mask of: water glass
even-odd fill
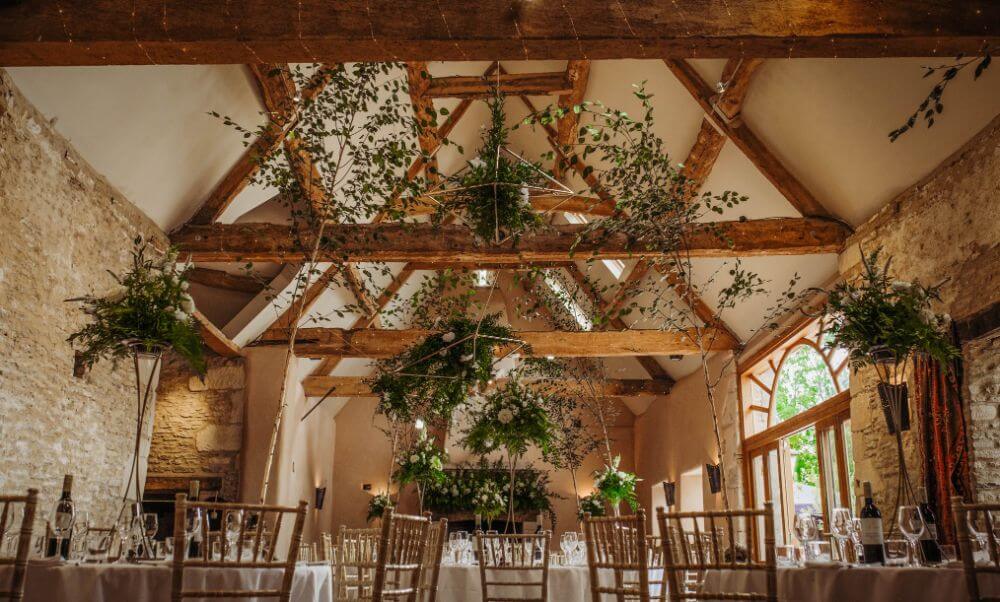
[[[237,555],[237,550],[236,541],[239,536],[243,521],[243,513],[240,509],[226,513],[225,528],[225,536],[227,543],[227,548],[233,560],[238,560]]]
[[[847,550],[847,542],[851,535],[851,531],[853,527],[851,515],[849,510],[845,508],[834,508],[831,514],[831,533],[836,540],[838,545],[839,559],[845,563],[848,561]]]
[[[127,562],[131,545],[129,545],[133,530],[132,519],[123,515],[115,524],[115,533],[117,534],[119,543],[119,554],[116,563],[123,564]]]
[[[811,552],[809,544],[812,540],[816,539],[818,535],[818,529],[815,519],[811,513],[803,512],[796,515],[794,521],[794,528],[796,537],[799,541],[805,552],[805,561],[811,560]]]
[[[917,547],[917,543],[926,530],[926,528],[922,514],[918,506],[914,505],[904,505],[899,507],[898,516],[898,522],[901,532],[910,544],[911,552],[911,566],[920,566],[920,553]]]
[[[777,567],[793,567],[801,565],[801,549],[793,545],[775,546]]]
[[[942,560],[946,563],[952,563],[957,562],[958,559],[955,545],[947,544],[939,545],[942,555]]]
[[[808,557],[814,562],[826,563],[827,562],[832,562],[832,547],[829,542],[820,540],[812,540],[808,546],[809,552]]]
[[[86,553],[85,562],[106,562],[110,553],[112,541],[112,532],[108,531],[89,531],[85,540],[85,547]]]
[[[886,539],[885,544],[886,566],[906,566],[908,561],[909,553],[909,545],[907,541],[902,539]]]

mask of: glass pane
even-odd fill
[[[845,366],[838,375],[837,381],[839,387],[841,391],[849,390],[850,386],[850,373],[851,371],[850,366]]]
[[[776,533],[776,545],[785,545],[786,540],[784,523],[782,519],[783,513],[783,501],[781,493],[781,474],[779,468],[778,453],[776,449],[768,450],[767,457],[767,461],[770,489],[769,494],[770,500],[773,504],[775,529]]]
[[[816,431],[815,427],[811,427],[787,438],[791,464],[791,474],[794,515],[805,511],[815,515],[822,515],[822,503],[820,492]]]
[[[841,423],[842,433],[844,440],[845,458],[845,462],[847,466],[848,488],[852,488],[855,481],[855,468],[853,450],[853,437],[851,427],[851,420],[847,419]]]
[[[839,473],[839,465],[836,447],[837,427],[822,429],[820,438],[823,463],[823,481],[826,493],[825,506],[825,516],[829,518],[832,509],[841,506],[841,491]]]
[[[778,422],[784,421],[801,412],[812,407],[834,395],[837,391],[825,362],[821,356],[809,345],[801,345],[789,353],[781,367],[776,386],[775,399],[775,412]]]

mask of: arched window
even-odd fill
[[[812,321],[758,353],[748,362],[741,362],[740,375],[744,442],[743,453],[748,479],[748,504],[759,507],[767,500],[774,502],[776,524],[784,527],[777,536],[786,542],[796,513],[808,512],[829,518],[831,508],[849,505],[853,467],[850,431],[850,407],[848,354],[844,350],[828,347],[829,338],[820,322]]]

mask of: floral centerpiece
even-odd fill
[[[494,518],[500,515],[508,506],[508,501],[502,492],[501,488],[493,481],[484,481],[473,495],[472,499],[474,512],[485,519],[487,523],[491,522]]]
[[[388,493],[379,493],[371,498],[369,502],[367,514],[366,518],[366,522],[371,522],[382,517],[384,513],[385,509],[392,507],[393,505],[392,501]]]
[[[447,514],[466,512],[474,512],[473,496],[488,481],[493,483],[502,490],[509,487],[509,472],[500,460],[489,462],[481,458],[477,464],[450,468],[445,471],[446,478],[439,482],[429,484],[425,491],[425,506],[436,513]],[[529,466],[517,470],[515,478],[514,495],[514,508],[516,513],[534,514],[540,512],[551,512],[551,498],[559,497],[549,490],[550,479],[547,472]]]
[[[620,461],[620,456],[615,456],[609,465],[594,473],[595,486],[601,497],[609,503],[613,511],[617,516],[620,502],[626,502],[633,511],[637,509],[638,503],[636,492],[637,483],[641,480],[634,474],[619,469]]]
[[[397,460],[396,480],[403,485],[414,483],[422,484],[439,482],[443,480],[445,476],[443,468],[447,458],[446,453],[435,445],[435,439],[426,435],[425,431],[421,430],[417,442],[409,449],[404,451]]]
[[[515,340],[513,330],[499,323],[500,314],[491,314],[478,321],[462,317],[452,319],[445,323],[440,333],[434,334],[395,357],[380,361],[372,385],[373,392],[380,396],[380,412],[396,421],[410,422],[418,415],[432,421],[446,422],[455,408],[467,400],[470,388],[485,387],[493,375],[494,350],[499,346]]]
[[[464,446],[474,453],[484,455],[500,449],[506,452],[510,474],[508,493],[509,504],[508,527],[512,527],[514,515],[514,493],[517,463],[533,444],[544,454],[549,453],[549,447],[555,436],[555,426],[549,418],[545,405],[539,396],[515,377],[510,379],[506,384],[488,395],[480,406],[471,410],[472,423],[465,435]]]
[[[206,367],[199,328],[193,317],[195,306],[188,289],[187,273],[191,264],[177,264],[177,250],[172,248],[160,258],[151,257],[148,244],[139,236],[134,241],[131,269],[121,275],[108,271],[118,284],[113,290],[102,296],[89,295],[67,300],[81,303],[85,314],[90,318],[89,323],[69,336],[68,341],[78,349],[78,364],[86,370],[102,359],[121,359],[129,356],[136,348],[148,351],[170,348],[185,360],[198,374],[204,374]]]

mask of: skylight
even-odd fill
[[[474,282],[476,287],[481,288],[487,288],[492,286],[495,278],[495,273],[491,270],[479,269],[474,271]]]
[[[582,330],[589,331],[594,327],[592,322],[584,311],[569,293],[559,278],[547,272],[544,276],[544,280],[549,287],[563,303],[567,311],[571,314]]]

